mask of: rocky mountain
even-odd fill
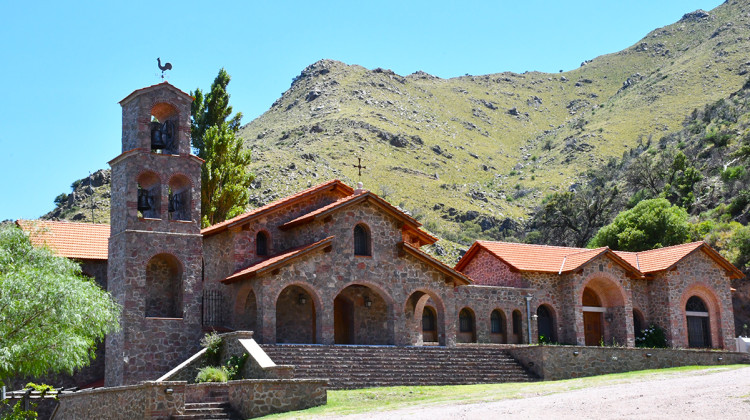
[[[709,11],[690,12],[674,24],[655,30],[626,50],[585,61],[577,70],[560,73],[504,73],[441,79],[421,71],[405,76],[381,68],[371,69],[324,59],[306,67],[268,111],[242,128],[240,133],[253,154],[252,170],[257,174],[249,206],[256,206],[334,177],[353,183],[361,179],[366,187],[419,218],[429,230],[448,241],[436,253],[455,260],[456,250],[478,237],[499,239],[517,236],[545,194],[567,190],[579,182],[584,171],[633,150],[646,139],[681,128],[682,121],[693,109],[727,96],[742,86],[750,69],[750,2],[734,0]],[[45,217],[87,220],[90,216],[85,192],[77,187],[71,196]],[[360,178],[354,166],[359,158],[366,167]],[[105,221],[106,202],[94,202]]]

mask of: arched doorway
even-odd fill
[[[636,338],[640,335],[645,328],[646,327],[645,320],[642,314],[638,309],[634,308],[633,311],[633,316],[634,334]]]
[[[422,335],[424,343],[435,343],[438,341],[437,330],[437,316],[436,312],[434,308],[429,306],[425,306],[424,309],[422,319]]]
[[[316,344],[316,310],[314,301],[312,297],[306,290],[296,284],[283,289],[278,298],[276,304],[276,343]]]
[[[492,311],[490,319],[491,323],[490,340],[493,343],[499,344],[503,343],[507,343],[507,336],[506,319],[505,315],[502,310],[496,309]]]
[[[364,285],[355,284],[346,287],[334,298],[334,344],[347,344],[378,345],[393,344],[392,331],[392,326],[389,321],[392,307],[383,296],[372,288]]]
[[[685,307],[687,324],[688,338],[688,345],[692,348],[711,348],[711,338],[709,313],[704,301],[697,296],[693,296],[688,299]]]
[[[457,342],[462,343],[476,343],[476,326],[474,312],[468,308],[463,308],[459,313],[459,320]]]
[[[440,345],[446,345],[445,320],[445,309],[441,299],[433,291],[417,290],[410,294],[404,305],[404,317],[406,325],[406,335],[399,341],[398,345],[422,345],[426,342],[436,342]],[[435,329],[427,337],[424,333],[423,328],[423,320],[426,308],[429,308],[433,313],[428,315],[434,315],[435,321]]]
[[[606,309],[602,307],[601,301],[597,294],[590,288],[586,287],[583,292],[582,300],[585,341],[585,346],[599,346],[603,341],[603,315]]]
[[[518,344],[523,343],[523,335],[522,318],[521,311],[516,309],[512,313],[512,343]]]
[[[537,308],[536,315],[537,313],[538,339],[539,343],[549,343],[557,341],[555,324],[554,321],[552,311],[547,305],[541,305]]]

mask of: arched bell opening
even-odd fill
[[[549,305],[543,304],[538,307],[536,312],[537,318],[538,340],[539,343],[552,343],[558,341],[556,330],[556,325],[554,312]]]
[[[445,316],[445,310],[443,302],[436,293],[426,290],[417,290],[412,293],[406,301],[404,305],[404,317],[406,324],[407,337],[405,339],[405,344],[421,346],[427,343],[445,345],[446,341]],[[428,316],[434,315],[435,323],[435,328],[425,335],[423,323],[427,307],[435,313],[427,312]]]
[[[182,318],[182,300],[183,270],[182,265],[178,259],[170,254],[158,254],[150,259],[146,266],[146,290],[145,317],[170,318]]]
[[[458,326],[457,343],[476,343],[476,325],[474,311],[467,307],[460,310],[458,316]]]
[[[334,299],[334,344],[382,345],[393,344],[393,327],[390,315],[393,309],[388,299],[384,298],[379,291],[366,285],[354,284],[346,287],[339,292]]]
[[[175,175],[170,180],[168,186],[168,212],[170,220],[192,221],[192,185],[187,177],[180,175]]]
[[[144,218],[157,219],[161,219],[161,182],[159,177],[153,172],[144,172],[139,175],[137,179],[137,191],[136,196],[138,217]]]
[[[166,103],[156,103],[151,110],[150,133],[150,142],[151,150],[156,153],[171,154],[178,154],[178,127],[179,115],[178,111],[173,105]]]
[[[503,311],[499,309],[496,309],[492,311],[490,318],[490,324],[491,328],[490,335],[490,342],[498,344],[503,344],[508,342],[507,327],[507,320],[505,315]]]
[[[292,285],[283,289],[276,302],[276,343],[283,343],[308,344],[315,344],[317,332],[316,327],[316,308],[315,301],[309,292],[298,285]]]

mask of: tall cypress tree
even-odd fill
[[[212,84],[210,92],[205,95],[199,88],[190,94],[195,98],[191,106],[191,129],[192,145],[197,155],[206,161],[202,166],[201,179],[202,184],[201,195],[202,210],[201,221],[203,227],[215,224],[240,214],[244,211],[249,198],[249,187],[255,176],[247,168],[251,160],[250,151],[244,149],[241,139],[236,135],[239,129],[242,116],[239,112],[231,116],[233,110],[229,103],[230,96],[227,92],[227,86],[231,78],[223,67]]]

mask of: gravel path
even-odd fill
[[[750,419],[750,367],[740,369],[684,372],[666,376],[655,373],[655,378],[638,382],[596,386],[554,394],[493,402],[436,406],[417,406],[399,410],[340,417],[346,419],[367,419],[371,418],[436,420],[441,419],[479,419],[488,420],[497,418],[510,419],[623,419],[627,418],[650,419]]]

